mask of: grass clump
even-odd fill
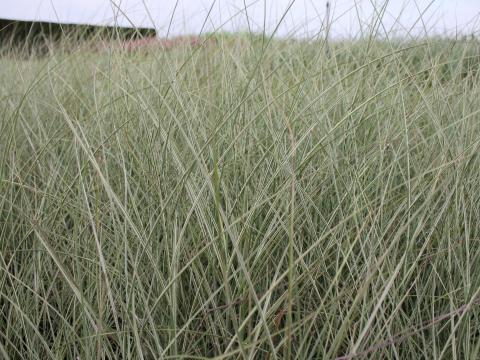
[[[480,131],[479,44],[476,40],[359,41],[330,43],[328,54],[322,41],[270,40],[266,37],[219,35],[205,38],[203,46],[181,45],[173,49],[128,53],[118,48],[55,52],[45,57],[23,57],[3,51],[0,69],[0,357],[8,359],[134,359],[205,358],[437,358],[478,358],[480,347],[480,224],[480,164],[478,156]]]

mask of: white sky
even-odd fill
[[[288,7],[289,9],[278,30],[279,35],[284,36],[294,33],[298,36],[314,36],[321,28],[326,10],[326,0],[294,0],[291,7],[292,0],[179,0],[175,9],[176,0],[0,0],[0,18],[27,20],[56,21],[66,23],[113,24],[155,27],[161,35],[169,34],[197,34],[201,31],[211,31],[220,28],[227,31],[251,29],[262,32],[264,25],[267,32],[273,31]],[[382,22],[388,31],[393,27],[400,32],[405,32],[415,25],[416,32],[423,32],[426,26],[429,33],[478,33],[480,29],[480,0],[389,0]],[[339,36],[352,36],[359,33],[359,16],[364,27],[374,13],[372,3],[376,3],[378,9],[387,0],[332,0],[332,14],[333,19],[332,34]],[[423,11],[422,21],[418,21]]]

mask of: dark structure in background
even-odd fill
[[[34,47],[37,52],[41,49],[47,50],[50,45],[63,39],[67,38],[72,40],[89,39],[96,39],[103,40],[107,39],[132,40],[143,38],[150,38],[156,36],[156,30],[148,28],[131,28],[104,26],[69,24],[64,24],[48,22],[21,21],[4,19],[0,19],[0,46],[4,47],[28,49]]]

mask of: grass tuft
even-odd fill
[[[174,359],[229,358],[295,359],[416,358],[455,359],[478,358],[480,346],[480,192],[480,100],[479,71],[480,43],[475,39],[439,39],[330,41],[326,53],[324,40],[283,40],[262,36],[218,33],[167,49],[153,47],[136,52],[117,46],[96,47],[85,43],[67,49],[57,44],[44,56],[1,50],[0,69],[0,357],[7,359]]]

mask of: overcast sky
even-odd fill
[[[265,28],[267,32],[272,32],[280,21],[282,21],[277,33],[282,36],[293,34],[300,36],[313,36],[321,29],[326,11],[326,0],[295,0],[291,6],[292,0],[177,0],[164,0],[0,0],[0,18],[24,20],[56,21],[68,23],[113,24],[155,27],[161,35],[169,34],[197,34],[203,31],[222,29],[227,31],[252,29],[259,32]],[[480,29],[480,0],[389,0],[383,19],[383,23],[387,31],[393,29],[400,32],[409,32],[413,25],[416,33],[421,32],[428,27],[429,34],[436,33],[474,32],[478,33]],[[367,27],[375,11],[371,4],[376,2],[378,11],[386,0],[333,0],[331,14],[333,19],[332,32],[338,36],[353,36],[359,33],[361,27]],[[283,17],[287,8],[289,13]]]

